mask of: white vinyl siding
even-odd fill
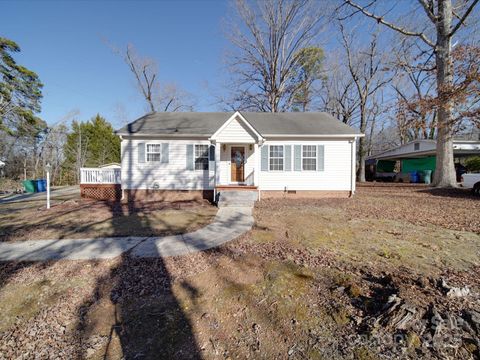
[[[250,129],[240,121],[237,119],[232,120],[217,136],[216,141],[220,143],[224,142],[225,143],[237,143],[241,144],[250,143],[255,143],[256,137]]]
[[[264,146],[280,146],[283,150],[283,165],[285,169],[286,149],[290,149],[290,156],[292,163],[292,171],[260,171],[260,149],[252,144],[217,144],[217,151],[220,161],[217,165],[219,185],[229,184],[231,175],[230,159],[232,146],[245,146],[245,182],[253,185],[253,178],[258,177],[258,185],[260,190],[316,190],[350,190],[352,175],[352,146],[348,139],[342,140],[332,139],[328,140],[308,139],[297,140],[285,139],[266,140]],[[156,183],[159,189],[172,190],[192,190],[213,189],[215,172],[215,167],[212,163],[208,170],[187,170],[186,164],[187,154],[187,145],[193,146],[193,158],[195,158],[195,145],[210,145],[209,140],[166,139],[142,140],[123,137],[121,144],[122,156],[121,180],[123,189],[153,189]],[[316,154],[318,159],[318,145],[324,145],[324,171],[293,171],[294,153],[294,145],[311,145],[317,147]],[[159,144],[168,143],[168,164],[161,161],[139,163],[138,156],[140,143],[144,143],[145,159],[147,152],[147,144],[152,143]]]
[[[270,140],[267,138],[264,146],[281,145],[291,145],[292,166],[294,161],[294,148],[296,144],[302,146],[302,156],[303,154],[303,145],[310,145],[316,148],[316,157],[318,157],[318,145],[324,145],[324,171],[309,171],[305,170],[297,171],[259,171],[259,190],[296,190],[300,191],[309,190],[344,190],[349,191],[351,188],[352,164],[350,139],[346,139],[338,140],[334,139],[328,140],[306,139],[298,140],[282,139]],[[319,164],[316,162],[315,170]]]
[[[147,143],[146,146],[146,161],[149,162],[160,162],[161,160],[161,143]]]
[[[269,146],[269,170],[272,171],[283,171],[284,169],[284,149],[283,145],[273,145]]]
[[[207,145],[199,144],[195,144],[194,149],[194,169],[197,170],[208,170],[209,168],[209,154],[208,150],[209,146]]]
[[[315,171],[317,168],[317,145],[302,145],[302,170],[307,171]]]
[[[121,142],[122,158],[121,178],[122,182],[122,188],[127,189],[154,189],[154,184],[158,184],[158,189],[173,190],[192,190],[213,189],[214,179],[214,167],[206,171],[186,170],[187,144],[201,144],[207,146],[211,144],[208,140],[193,140],[159,139],[155,140],[156,144],[169,143],[169,159],[168,163],[158,162],[152,162],[138,163],[138,143],[145,143],[145,155],[147,148],[146,144],[153,143],[152,140],[129,139],[128,137],[124,137]]]

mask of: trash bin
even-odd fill
[[[36,181],[34,180],[24,180],[22,183],[24,187],[26,192],[31,193],[37,192],[36,191]]]
[[[40,192],[45,192],[46,190],[46,179],[38,179],[36,180],[37,184],[37,191]]]
[[[410,172],[410,182],[413,183],[418,183],[419,181],[419,176],[417,171],[412,171],[414,172]]]
[[[432,170],[424,170],[424,183],[427,184],[431,184],[431,182]]]
[[[424,171],[420,171],[416,172],[418,173],[418,181],[419,183],[423,183],[424,181],[425,176]]]

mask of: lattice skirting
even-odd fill
[[[90,198],[100,200],[120,200],[122,196],[121,185],[119,184],[81,184],[80,187],[81,197],[86,198]]]

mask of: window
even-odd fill
[[[284,149],[282,145],[271,145],[269,148],[269,169],[272,171],[283,171],[284,169]]]
[[[149,162],[157,162],[161,161],[161,144],[146,144],[146,161]]]
[[[195,152],[194,156],[195,166],[195,170],[208,170],[209,168],[209,158],[208,145],[195,145]]]
[[[416,142],[418,143],[414,143],[414,151],[416,151],[420,150],[420,143]]]
[[[316,169],[317,157],[317,146],[315,145],[303,145],[302,148],[302,169],[305,170],[310,170],[315,171]]]

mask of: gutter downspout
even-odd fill
[[[121,200],[122,202],[125,198],[125,196],[124,187],[122,185],[122,175],[120,172],[120,177],[121,195]],[[120,163],[121,165],[120,170],[122,173],[122,162],[123,158],[122,149],[122,143],[121,145],[121,159]],[[121,143],[123,142],[123,138],[122,135],[119,135],[119,137],[121,141]]]
[[[356,178],[356,138],[353,138],[355,139],[349,141],[351,145],[351,190],[350,197],[352,197],[355,193],[355,188],[356,182],[355,184]]]
[[[217,181],[217,161],[220,159],[217,159],[217,146],[219,146],[215,140],[214,142],[211,138],[210,140],[210,144],[214,146],[214,172],[213,191],[213,202],[216,203],[217,195],[217,191],[216,187]]]

